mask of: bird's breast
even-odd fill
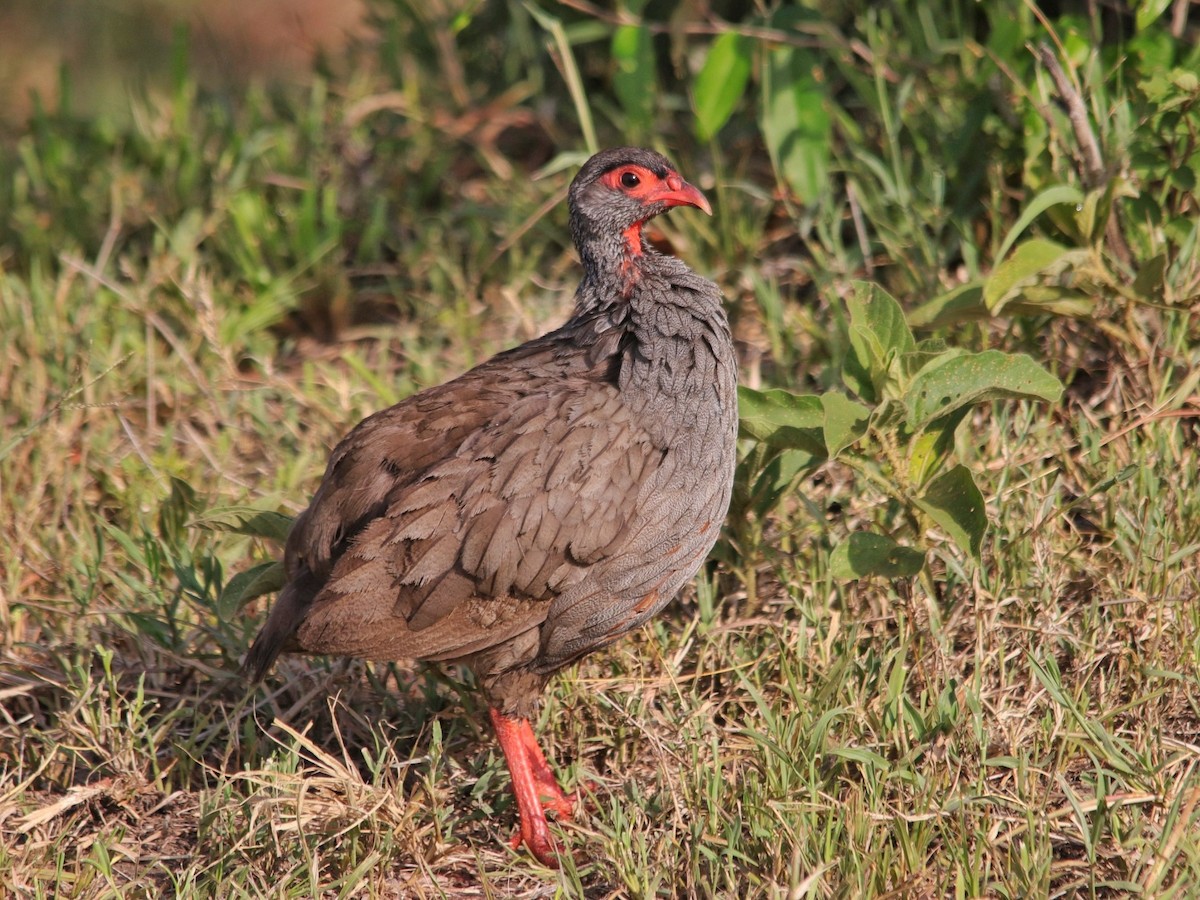
[[[623,348],[618,385],[624,400],[644,428],[663,446],[691,456],[709,445],[732,446],[736,429],[736,360],[725,316],[719,305],[706,311],[674,302],[658,302],[633,319],[631,338]]]

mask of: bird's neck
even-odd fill
[[[659,255],[645,245],[642,234],[643,223],[637,223],[622,232],[588,236],[579,242],[577,247],[585,274],[577,299],[576,314],[586,314],[628,300],[642,277],[644,265],[655,262]]]
[[[726,321],[719,292],[715,285],[697,275],[676,257],[661,254],[643,239],[641,222],[625,230],[589,235],[576,241],[584,272],[577,294],[574,319],[606,319],[615,326],[635,333],[650,326],[657,332],[662,327],[663,307],[671,307],[666,319],[678,322],[690,333],[691,327],[682,325],[682,319]]]
[[[713,440],[722,439],[730,421],[736,418],[736,364],[728,326],[717,285],[693,273],[684,263],[642,244],[638,253],[629,252],[623,235],[618,234],[606,245],[580,246],[586,273],[579,287],[572,330],[576,338],[592,348],[592,353],[610,360],[598,368],[613,375],[629,407],[638,414],[645,428],[664,446],[680,445],[683,453],[694,445],[691,439],[702,433]]]

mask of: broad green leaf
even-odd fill
[[[612,54],[616,64],[616,70],[613,77],[613,87],[633,131],[640,133],[648,133],[653,123],[657,80],[655,69],[655,58],[652,35],[645,25],[624,25],[617,28],[612,38]]]
[[[750,499],[756,514],[761,517],[774,509],[799,473],[804,470],[818,464],[824,460],[824,455],[816,455],[804,450],[791,449],[778,452],[766,465],[755,482]]]
[[[998,399],[1038,399],[1054,402],[1061,398],[1063,388],[1059,380],[1025,354],[1008,354],[990,349],[980,353],[951,355],[943,362],[936,360],[917,373],[910,383],[904,397],[909,428],[915,432],[923,429],[931,422],[965,406]]]
[[[1165,252],[1160,253],[1141,264],[1132,286],[1135,293],[1147,300],[1160,303],[1163,301],[1164,279],[1167,263],[1167,256]]]
[[[908,457],[908,472],[909,482],[918,487],[924,485],[940,467],[948,456],[954,444],[954,436],[958,426],[969,411],[970,406],[964,406],[949,415],[931,422],[925,429],[917,433],[910,442]]]
[[[847,302],[850,318],[849,340],[851,346],[843,367],[843,381],[867,402],[876,403],[893,393],[888,382],[894,382],[899,372],[893,368],[898,356],[915,351],[916,343],[906,321],[902,308],[881,286],[865,282],[856,282]]]
[[[1159,19],[1171,4],[1173,0],[1142,0],[1136,5],[1137,9],[1135,18],[1136,30],[1141,31],[1147,28]]]
[[[769,444],[774,447],[801,449],[825,458],[826,452],[823,436],[824,412],[820,397],[815,395],[797,395],[782,389],[774,389],[760,392],[746,387],[739,387],[740,436]]]
[[[220,531],[273,540],[281,543],[285,542],[292,526],[293,518],[274,511],[238,506],[212,508],[199,516],[195,517],[189,522],[190,526],[210,531]]]
[[[226,584],[217,601],[217,616],[223,621],[230,621],[243,606],[252,599],[281,589],[286,581],[286,576],[283,564],[279,562],[266,562],[234,575]]]
[[[695,132],[701,143],[712,139],[726,123],[744,93],[750,75],[753,45],[749,39],[731,30],[722,34],[712,43],[704,63],[694,82],[693,98],[696,115]]]
[[[908,312],[907,321],[912,328],[921,329],[935,329],[964,322],[990,318],[991,314],[983,300],[983,286],[981,282],[976,281],[962,285],[923,303]]]
[[[803,203],[813,202],[829,190],[828,170],[832,147],[832,118],[827,105],[829,101],[825,86],[813,73],[820,64],[819,58],[807,50],[788,46],[779,46],[766,54],[763,68],[761,125],[767,148],[777,175]]]
[[[1020,236],[1044,211],[1053,206],[1069,203],[1074,206],[1080,205],[1084,199],[1084,194],[1080,189],[1072,185],[1061,184],[1052,186],[1042,191],[1033,198],[1025,208],[1017,221],[1008,232],[996,256],[997,260],[1004,261],[1009,250]]]
[[[969,470],[964,465],[958,465],[934,479],[929,485],[923,495],[916,499],[917,505],[950,535],[958,547],[978,559],[987,522],[984,500]]]
[[[1091,315],[1096,304],[1095,295],[1089,295],[1073,289],[1035,287],[1026,290],[1023,295],[1023,299],[1004,305],[1005,314],[1015,316],[1054,314],[1058,316],[1082,318]]]
[[[871,415],[871,426],[879,433],[900,428],[906,424],[907,414],[904,404],[897,399],[887,399],[882,401],[873,408]]]
[[[858,441],[866,432],[871,410],[835,391],[830,391],[820,396],[824,413],[823,432],[825,445],[830,458],[836,457],[842,450]]]
[[[903,310],[897,301],[882,287],[870,282],[858,281],[853,284],[854,289],[847,302],[853,324],[865,329],[884,350],[899,353],[913,352],[916,348],[916,342],[906,322]]]
[[[970,351],[960,348],[947,348],[943,342],[922,342],[923,346],[914,351],[902,354],[899,358],[899,369],[906,383],[923,370],[943,364],[958,356],[969,355]]]
[[[1058,277],[1074,266],[1086,263],[1090,252],[1086,250],[1072,250],[1055,242],[1040,238],[1033,238],[1018,245],[1012,255],[998,266],[984,284],[984,302],[994,316],[1008,303],[1027,295],[1030,287],[1036,285],[1044,278]],[[1070,288],[1069,284],[1054,285],[1060,288]]]
[[[887,536],[869,532],[855,532],[831,551],[830,572],[837,579],[855,579],[873,576],[893,578],[913,577],[919,573],[924,564],[924,554],[912,548],[900,545]]]

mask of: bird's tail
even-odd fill
[[[320,589],[320,582],[306,569],[302,569],[281,591],[269,614],[266,622],[254,640],[241,666],[241,672],[253,682],[262,680],[281,652],[291,649],[294,635],[307,614],[313,599]]]

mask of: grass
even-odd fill
[[[45,109],[4,147],[0,263],[0,881],[14,897],[456,897],[461,896],[1188,897],[1200,881],[1200,398],[1195,205],[1183,168],[1153,170],[1157,141],[1186,162],[1196,113],[1136,70],[1150,37],[1109,66],[1070,42],[1096,23],[1058,18],[1070,70],[1097,107],[1101,142],[1136,193],[1122,222],[1134,257],[1124,266],[1067,214],[1038,217],[1033,231],[1072,246],[1096,246],[1105,266],[1083,315],[1032,307],[943,325],[933,335],[958,346],[1030,352],[1069,386],[1061,405],[1011,403],[976,409],[959,431],[956,455],[980,481],[992,526],[979,561],[931,532],[930,581],[835,580],[829,550],[854,530],[891,527],[900,513],[838,461],[796,475],[774,503],[732,517],[712,563],[657,622],[565,672],[549,686],[537,730],[567,784],[595,782],[588,814],[559,830],[569,855],[558,874],[505,847],[516,820],[506,772],[467,672],[289,657],[262,688],[249,693],[236,668],[266,609],[223,593],[232,576],[279,555],[277,544],[221,529],[215,510],[238,505],[295,514],[312,494],[331,446],[359,418],[554,325],[568,312],[576,274],[560,200],[572,169],[537,170],[581,144],[571,123],[578,110],[532,17],[490,9],[424,17],[400,2],[373,7],[377,36],[294,91],[253,88],[238,102],[201,95],[181,59],[175,81],[134,98],[126,125]],[[829,192],[801,207],[772,167],[756,127],[754,83],[715,142],[697,146],[686,120],[687,84],[662,73],[659,139],[719,205],[712,222],[677,213],[661,224],[675,251],[724,287],[750,384],[805,390],[837,388],[846,342],[842,298],[868,270],[910,307],[996,267],[995,253],[1033,195],[1053,178],[1074,184],[1074,134],[1019,40],[1005,58],[998,24],[984,37],[976,3],[938,14],[903,5],[831,19],[812,52],[831,55],[830,99],[862,120],[836,126]],[[623,111],[608,86],[608,20],[545,4],[563,22],[602,144],[620,142]],[[961,111],[988,98],[983,149],[949,128]],[[1164,258],[1156,298],[1136,296],[1139,273]],[[504,39],[515,48],[497,76],[490,62]],[[1014,27],[1046,33],[1027,6]],[[996,85],[996,58],[1014,78]]]

